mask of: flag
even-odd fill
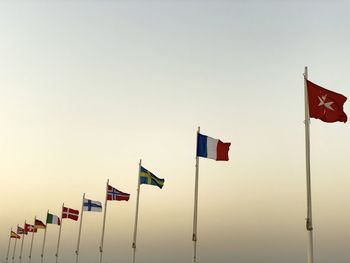
[[[228,154],[231,143],[225,143],[217,139],[212,138],[208,136],[198,133],[197,138],[197,157],[202,157],[212,159],[218,161],[227,161],[230,159],[229,158]]]
[[[46,223],[49,224],[55,224],[60,225],[60,218],[58,216],[48,213],[47,212],[47,216]]]
[[[341,94],[328,90],[315,84],[306,79],[308,96],[309,112],[310,117],[322,120],[322,121],[330,123],[339,121],[345,123],[347,120],[347,116],[343,109],[343,106],[347,99],[346,97]]]
[[[16,232],[11,231],[10,237],[13,238],[21,239],[20,238],[20,236],[15,233]]]
[[[25,231],[28,232],[37,232],[37,227],[36,229],[34,225],[26,224],[25,225]]]
[[[17,229],[17,234],[23,234],[27,235],[28,233],[29,232],[25,231],[25,229],[18,226]]]
[[[38,229],[45,229],[46,227],[46,225],[41,221],[37,219],[35,221],[35,228]]]
[[[71,209],[72,208],[63,207],[62,214],[62,219],[67,218],[77,221],[79,216],[79,210]]]
[[[130,194],[124,193],[109,185],[107,187],[107,200],[112,200],[123,201],[121,200],[127,201],[129,200]]]
[[[86,211],[102,212],[102,206],[101,202],[97,201],[95,201],[87,199],[84,198],[83,203],[83,210]]]
[[[152,173],[148,171],[148,170],[141,166],[140,169],[139,175],[140,177],[140,184],[146,184],[158,186],[160,188],[162,188],[164,184],[165,179],[161,179],[156,176]]]

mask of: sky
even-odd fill
[[[307,261],[306,200],[303,76],[304,67],[308,66],[310,80],[324,87],[345,95],[350,96],[349,51],[350,3],[345,1],[117,1],[0,1],[0,166],[2,207],[0,221],[0,262],[5,262],[9,230],[26,221],[32,224],[35,216],[44,221],[48,210],[59,216],[62,204],[80,210],[83,193],[92,200],[104,201],[106,181],[120,190],[132,194],[129,202],[109,202],[106,220],[104,262],[131,262],[133,225],[135,214],[138,165],[140,159],[146,168],[166,181],[163,189],[147,185],[141,186],[136,262],[151,263],[172,263],[191,262],[196,133],[199,125],[202,133],[231,143],[228,163],[200,158],[198,224],[198,262],[203,263],[294,263]],[[350,216],[348,201],[350,197],[349,187],[350,153],[349,125],[342,123],[325,123],[312,119],[311,124],[311,167],[315,260],[320,263],[349,262]],[[103,213],[84,213],[80,251],[80,262],[98,262]],[[74,262],[79,223],[64,219],[59,262]],[[44,262],[53,263],[59,227],[48,225]],[[39,261],[44,231],[39,231],[34,240],[32,263]],[[30,237],[25,237],[23,259],[29,256]],[[344,110],[350,115],[350,106],[345,102]]]

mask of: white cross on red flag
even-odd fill
[[[306,80],[307,86],[308,95],[309,113],[310,117],[322,120],[322,121],[330,123],[339,121],[345,123],[347,120],[347,116],[343,109],[343,106],[347,99],[346,97],[341,94],[331,91],[319,86],[308,80]]]
[[[77,221],[79,216],[79,210],[71,209],[72,208],[63,207],[62,212],[62,218],[67,218]]]
[[[26,233],[27,232],[37,232],[37,227],[36,229],[34,225],[31,225],[26,223],[24,227]]]

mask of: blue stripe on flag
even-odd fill
[[[207,136],[202,134],[198,133],[197,138],[197,156],[203,157],[207,158]]]

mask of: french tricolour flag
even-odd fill
[[[198,133],[197,140],[197,156],[199,157],[203,157],[213,159],[219,161],[228,161],[229,159],[228,154],[231,143],[225,143],[217,139],[212,138],[208,136]]]

